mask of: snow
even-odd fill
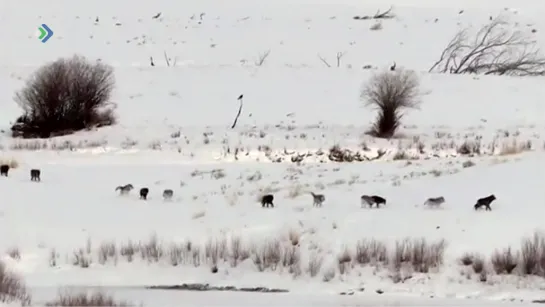
[[[8,178],[0,177],[0,248],[5,264],[24,277],[38,305],[54,297],[59,286],[101,286],[122,298],[155,306],[240,306],[244,304],[316,306],[477,305],[529,302],[541,298],[545,279],[491,274],[485,283],[457,262],[464,253],[479,253],[488,258],[496,249],[520,246],[521,239],[543,228],[542,186],[545,182],[543,78],[429,74],[428,70],[455,32],[467,25],[477,29],[498,13],[507,16],[512,26],[532,34],[541,45],[545,38],[542,33],[544,4],[519,0],[439,1],[433,0],[391,1],[396,18],[381,21],[383,30],[369,30],[376,21],[352,19],[390,7],[382,1],[264,1],[232,0],[227,4],[218,0],[129,2],[125,0],[83,2],[18,0],[0,2],[0,38],[10,46],[0,52],[0,161],[18,161]],[[12,97],[34,70],[47,62],[76,53],[114,65],[117,85],[113,99],[119,119],[118,125],[45,140],[15,140],[8,135],[10,125],[21,112]],[[210,264],[171,266],[168,247],[189,240],[198,245],[213,240],[240,238],[247,247],[280,237],[285,241],[290,232],[298,233],[303,266],[316,254],[324,258],[322,272],[313,278],[306,271],[295,278],[285,270],[259,272],[250,259],[235,267],[220,262],[217,275],[210,272]],[[391,246],[405,237],[447,241],[444,264],[428,274],[411,272],[412,277],[401,283],[393,283],[390,269],[356,266],[324,283],[323,271],[336,267],[336,258],[345,248],[354,249],[358,240],[374,238]],[[405,115],[399,136],[391,140],[375,139],[365,134],[376,114],[359,100],[361,86],[377,71],[388,68],[395,61],[399,67],[416,70],[425,94],[420,108]],[[119,250],[127,241],[148,242],[154,235],[167,252],[158,263],[142,260],[138,254],[130,264],[124,256],[99,264],[100,244],[113,241]],[[259,286],[290,289],[290,294],[195,293],[142,290],[141,286],[207,282],[212,285]],[[359,152],[370,160],[385,152],[376,162],[331,163],[326,152],[335,145]],[[361,194],[380,195],[389,200],[381,210],[360,207]],[[468,158],[456,152],[464,142],[481,142],[483,154]],[[497,197],[490,212],[474,212],[475,199],[493,194]],[[35,37],[36,27],[44,23],[54,30],[54,36],[44,45]],[[266,191],[275,191],[275,209],[262,209],[256,198]],[[74,254],[81,250],[92,259],[89,268],[72,265]],[[440,210],[423,208],[426,198],[444,196],[446,201]],[[131,182],[137,189],[125,198],[117,195],[114,188]],[[313,208],[309,191],[326,194],[323,208]],[[42,183],[30,182],[27,174],[32,167],[42,169]],[[242,93],[244,107],[236,129],[230,129]],[[147,202],[137,199],[138,188],[145,186],[152,190]],[[174,200],[162,201],[162,190],[174,189]],[[12,259],[6,252],[18,248],[21,259]],[[507,154],[504,147],[521,147],[521,153]],[[261,66],[255,64],[268,49],[270,54]],[[164,52],[170,57],[175,66],[166,66]],[[308,154],[299,165],[290,159]],[[395,156],[402,151],[409,156],[397,161]],[[337,68],[336,53],[344,53]],[[339,296],[339,292],[354,292],[353,296]],[[56,254],[54,267],[51,263],[51,253]]]

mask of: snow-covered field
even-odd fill
[[[528,32],[544,48],[545,4],[534,1],[481,0],[303,1],[230,0],[170,1],[43,1],[20,0],[0,2],[0,39],[6,45],[0,53],[0,162],[18,162],[8,178],[0,177],[0,251],[7,266],[23,276],[39,304],[54,297],[59,286],[105,286],[121,297],[148,306],[240,306],[243,301],[267,302],[268,306],[483,305],[486,301],[527,302],[544,297],[545,279],[536,276],[496,275],[488,260],[495,250],[510,247],[517,253],[522,239],[545,228],[542,198],[545,181],[545,111],[543,77],[517,77],[431,74],[427,72],[457,30],[470,26],[477,29],[499,13],[507,17],[512,27]],[[12,97],[32,72],[45,63],[77,53],[115,66],[118,125],[45,140],[11,139],[10,125],[21,112]],[[418,72],[425,95],[419,109],[406,114],[398,136],[390,140],[377,139],[365,134],[376,115],[359,100],[361,86],[375,73],[394,64]],[[373,239],[386,245],[390,256],[397,241],[422,237],[430,244],[445,240],[444,261],[424,274],[407,267],[395,271],[392,264],[358,262],[358,246]],[[287,288],[290,294],[218,294],[208,295],[159,292],[121,288],[203,282],[216,286]],[[365,162],[337,163],[329,161],[327,152],[334,146],[361,153]],[[281,251],[279,267],[260,270],[256,257],[272,246]],[[477,253],[486,258],[484,273],[478,273],[458,261],[466,253]],[[388,204],[380,209],[360,208],[361,194],[382,195]],[[493,194],[497,197],[490,212],[472,210],[476,199]],[[394,19],[357,21],[354,16],[372,15],[393,6]],[[34,32],[44,22],[56,33],[43,45]],[[265,192],[275,193],[275,209],[263,209],[257,198]],[[434,211],[422,206],[427,197],[445,196],[443,207]],[[114,189],[131,182],[137,189],[126,197],[118,196]],[[321,208],[313,207],[310,192],[325,194],[326,200]],[[244,106],[237,127],[230,130],[242,93]],[[30,168],[42,169],[42,182],[34,184],[28,176]],[[460,147],[478,145],[480,154],[461,155]],[[137,194],[140,187],[151,188],[148,201],[139,200]],[[163,189],[174,189],[174,200],[165,203],[162,198]],[[237,241],[250,258],[232,256]],[[338,264],[347,253],[350,264]],[[370,30],[379,21],[382,29]],[[319,261],[318,272],[310,273]]]

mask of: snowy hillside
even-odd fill
[[[125,0],[83,2],[59,0],[45,2],[22,0],[0,2],[0,38],[9,45],[0,52],[0,164],[10,164],[9,177],[0,177],[0,247],[5,265],[23,277],[38,305],[54,298],[60,286],[100,286],[129,300],[156,306],[174,306],[171,294],[123,288],[208,282],[211,286],[262,287],[289,290],[293,296],[298,305],[313,304],[306,294],[313,293],[326,305],[467,304],[467,298],[526,303],[543,298],[545,262],[544,207],[541,201],[545,182],[545,111],[543,77],[428,73],[452,37],[463,28],[476,32],[499,14],[508,20],[508,27],[529,36],[540,47],[545,45],[542,17],[545,6],[534,1],[352,1],[216,1],[148,1],[136,4]],[[12,139],[9,128],[22,111],[12,98],[36,69],[61,57],[77,54],[114,66],[116,84],[114,95],[118,124],[50,139]],[[416,71],[423,94],[420,107],[405,114],[395,138],[379,139],[366,134],[377,115],[359,99],[362,87],[375,74],[394,66]],[[388,202],[378,209],[360,205],[362,194],[383,196]],[[339,148],[362,160],[342,163],[331,161],[330,149]],[[194,304],[224,305],[251,297],[235,294],[228,298],[202,302],[196,296]],[[497,198],[491,205],[493,211],[473,210],[477,199],[493,194]],[[40,42],[35,31],[44,22],[55,32],[47,43]],[[423,205],[427,198],[443,196],[446,201],[437,210]],[[266,193],[274,194],[275,208],[262,208],[259,198]],[[136,189],[125,196],[118,195],[115,187],[131,183]],[[238,95],[244,95],[242,112],[236,128],[230,129],[239,107]],[[528,267],[528,237],[539,263]],[[326,196],[322,207],[313,206],[312,192]],[[41,182],[30,182],[29,171],[41,168]],[[139,188],[148,187],[151,193],[146,201],[138,199]],[[501,272],[501,263],[514,262],[513,272]],[[175,191],[172,201],[162,200],[165,188]],[[389,11],[389,18],[372,18],[379,12]]]

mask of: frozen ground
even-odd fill
[[[262,301],[274,305],[312,304],[358,306],[382,304],[385,296],[393,298],[388,304],[448,305],[485,304],[479,299],[525,302],[541,298],[545,279],[489,274],[486,283],[457,262],[464,252],[480,253],[487,257],[497,248],[519,248],[521,238],[543,228],[542,188],[545,182],[544,136],[545,92],[542,78],[437,75],[426,73],[454,33],[463,26],[480,26],[499,13],[508,16],[512,26],[533,33],[537,42],[545,42],[542,17],[545,5],[531,1],[393,1],[395,18],[382,21],[382,30],[369,30],[376,21],[352,19],[390,7],[382,1],[229,1],[151,1],[135,4],[124,0],[87,2],[18,0],[0,2],[0,39],[11,47],[0,50],[0,129],[0,160],[19,162],[8,178],[0,178],[0,251],[19,250],[20,257],[3,257],[8,265],[23,275],[39,302],[54,295],[58,285],[119,287],[196,282],[224,285],[288,288],[294,294],[269,294],[273,299],[257,299],[247,294],[213,294],[202,300],[169,304],[171,294],[157,295],[143,290],[115,290],[121,297],[144,302],[146,306],[217,305]],[[20,111],[11,98],[31,72],[48,61],[75,53],[102,60],[115,66],[119,125],[46,140],[13,140],[7,132]],[[360,86],[378,69],[389,67],[393,63],[418,72],[425,95],[420,109],[407,114],[398,138],[380,141],[364,134],[376,114],[359,101]],[[391,269],[356,265],[341,275],[335,261],[345,249],[353,251],[358,240],[374,239],[391,244],[405,237],[423,237],[447,242],[444,265],[428,274],[403,272],[408,279],[394,284]],[[178,266],[172,266],[172,244],[222,242],[240,238],[246,249],[271,240],[291,240],[297,235],[303,273],[295,278],[288,268],[260,273],[250,258],[237,265],[221,262],[215,275],[206,261],[197,267],[185,257]],[[130,264],[121,250],[129,241],[149,244],[155,237],[164,255],[152,262],[137,255]],[[325,153],[334,145],[360,152],[371,160],[384,150],[386,154],[374,162],[331,164]],[[113,188],[128,183],[151,188],[149,201],[138,201],[136,194],[119,198]],[[361,194],[379,194],[389,199],[384,209],[360,209]],[[491,212],[475,212],[472,207],[476,199],[493,193],[498,197]],[[275,192],[276,209],[263,210],[256,199],[263,191]],[[56,32],[47,44],[40,43],[33,32],[44,22]],[[443,195],[447,200],[442,210],[426,210],[421,206],[426,198]],[[480,144],[482,155],[460,156],[458,148],[467,142]],[[323,259],[322,271],[312,278],[306,270],[311,257]],[[237,110],[239,94],[244,94],[244,109],[237,128],[229,129]],[[322,208],[313,208],[309,191],[324,193],[327,200]],[[40,184],[29,182],[28,171],[39,166],[44,176]],[[168,187],[176,192],[173,202],[162,202],[161,192]],[[118,250],[101,262],[103,247],[112,242]],[[323,275],[335,269],[335,277],[324,283]],[[167,68],[164,52],[177,63]],[[262,65],[255,64],[268,49],[270,53]],[[337,68],[336,53],[345,52]],[[327,67],[317,56],[323,57],[332,67]],[[292,163],[291,158],[303,159],[300,164]],[[82,269],[82,258],[91,263]],[[354,291],[353,297],[337,294]]]

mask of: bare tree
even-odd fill
[[[389,138],[393,136],[400,124],[400,121],[403,115],[403,110],[409,108],[417,108],[420,102],[419,98],[422,95],[419,89],[419,80],[416,74],[412,71],[404,70],[390,71],[388,70],[372,76],[368,83],[365,84],[360,95],[361,99],[365,101],[366,106],[370,106],[378,109],[378,115],[369,134],[376,137]]]
[[[469,37],[467,28],[459,31],[451,40],[443,51],[440,57],[428,71],[433,72],[460,74],[478,74],[515,75],[519,76],[530,75],[545,75],[545,58],[536,46],[536,42],[522,32],[517,30],[507,29],[508,23],[501,17],[497,17],[478,31],[473,39]]]

